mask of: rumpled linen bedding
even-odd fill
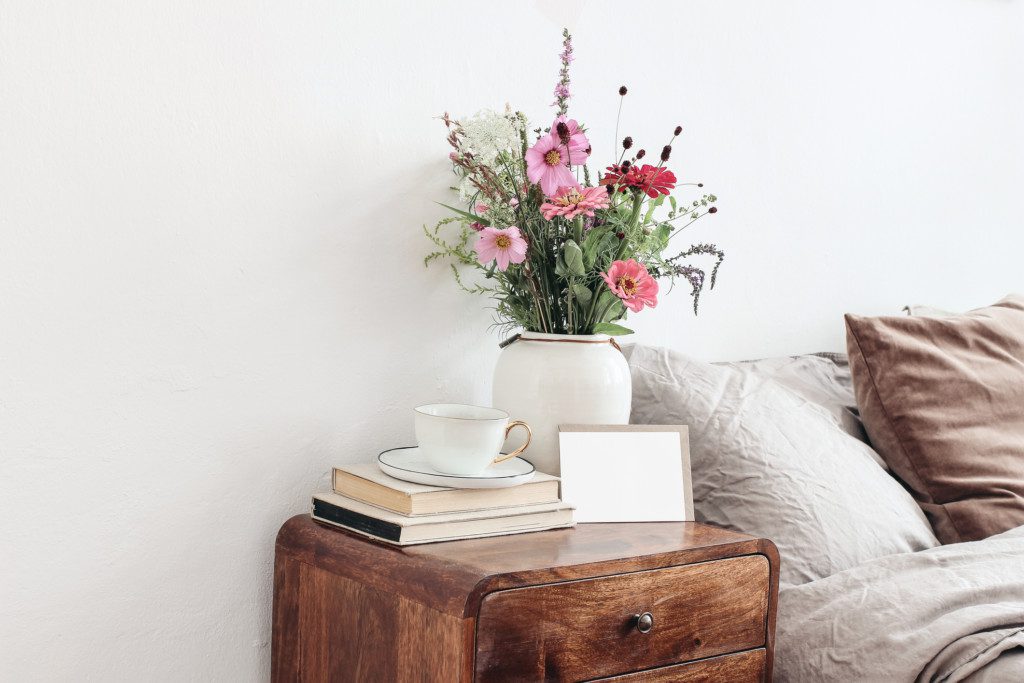
[[[638,345],[624,347],[633,375],[633,423],[689,424],[696,518],[773,539],[782,554],[782,576],[776,634],[775,679],[790,682],[964,681],[968,683],[1024,683],[1024,526],[980,541],[939,546],[916,504],[891,475],[867,443],[857,418],[848,364],[841,355],[825,354],[711,365],[674,353]]]
[[[987,683],[1024,681],[1024,526],[986,539],[877,558],[833,575],[807,583],[784,587],[780,594],[776,638],[776,679],[782,681],[919,681]]]

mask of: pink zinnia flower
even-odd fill
[[[632,259],[625,261],[618,260],[613,262],[606,273],[602,272],[601,275],[613,293],[617,295],[632,312],[639,312],[646,306],[654,308],[657,304],[658,283],[648,272],[645,267]]]
[[[539,184],[545,195],[554,195],[561,186],[578,187],[578,184],[570,171],[568,166],[570,154],[569,149],[562,144],[555,133],[551,133],[540,138],[525,154],[525,159],[527,166],[527,176],[530,182]]]
[[[503,229],[491,227],[484,227],[480,232],[480,237],[475,246],[479,262],[484,266],[496,259],[498,270],[505,271],[510,263],[520,263],[525,260],[527,251],[527,243],[517,226],[511,226]]]
[[[569,162],[571,166],[582,165],[586,163],[591,152],[591,145],[585,134],[580,128],[576,120],[572,119],[568,119],[566,115],[560,115],[554,121],[551,128],[552,134],[557,135],[556,131],[559,123],[565,123],[568,130],[569,140],[568,146],[569,154]]]
[[[547,198],[547,201],[540,206],[540,210],[546,220],[550,221],[556,216],[563,216],[567,219],[571,219],[581,214],[594,218],[596,209],[606,208],[611,204],[606,188],[599,186],[581,189],[573,187],[562,187],[556,196]]]

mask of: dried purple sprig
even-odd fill
[[[694,245],[685,251],[665,261],[670,270],[666,274],[676,276],[681,275],[685,278],[693,290],[690,294],[693,298],[693,313],[696,314],[700,295],[705,285],[706,272],[694,266],[678,263],[679,260],[693,256],[715,256],[715,264],[711,270],[711,276],[708,289],[715,290],[715,282],[718,277],[718,270],[725,258],[725,252],[714,245],[702,243]]]
[[[693,306],[694,314],[697,315],[700,295],[703,289],[705,276],[704,271],[696,267],[687,265],[674,266],[674,275],[683,277],[688,281],[691,286],[691,296],[693,300]]]
[[[571,93],[569,89],[570,82],[569,73],[569,64],[574,60],[572,41],[571,35],[567,29],[563,29],[563,50],[560,55],[561,67],[559,74],[559,80],[554,89],[555,100],[551,106],[557,106],[557,112],[559,116],[566,114],[568,109],[568,101],[571,97]]]

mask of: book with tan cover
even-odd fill
[[[427,515],[491,509],[556,502],[560,500],[558,478],[538,471],[530,482],[512,487],[500,489],[457,489],[424,485],[398,480],[383,473],[375,463],[359,463],[333,468],[333,488],[336,493],[408,516]]]

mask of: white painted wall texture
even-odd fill
[[[268,678],[273,540],[280,522],[303,509],[333,463],[358,460],[411,439],[410,407],[434,399],[487,402],[497,340],[482,302],[456,292],[443,269],[423,270],[421,224],[438,219],[449,178],[440,115],[513,104],[547,124],[562,22],[576,31],[573,114],[590,125],[597,160],[610,153],[619,84],[630,86],[621,132],[656,150],[677,122],[687,127],[672,164],[688,180],[701,180],[720,197],[720,212],[691,234],[728,250],[719,285],[695,320],[681,287],[657,309],[634,319],[641,339],[714,360],[843,348],[842,312],[887,313],[910,301],[957,309],[983,305],[1024,286],[1021,189],[1024,179],[1024,14],[1017,0],[907,0],[896,2],[481,3],[477,2],[0,2],[0,680],[253,681]]]

